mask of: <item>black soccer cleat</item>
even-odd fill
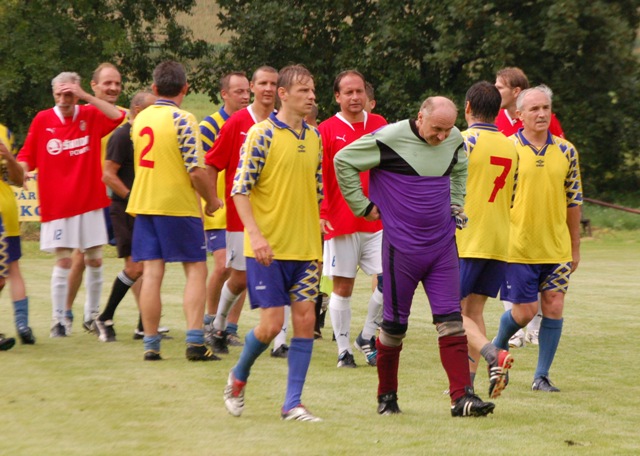
[[[35,344],[36,340],[36,339],[30,327],[29,328],[28,326],[18,331],[18,335],[22,344],[27,345],[31,345]]]
[[[203,344],[187,344],[186,354],[186,358],[190,361],[217,361],[221,359],[213,353],[213,351]]]
[[[402,413],[398,405],[397,400],[397,396],[396,392],[391,392],[378,396],[378,404],[377,413],[381,415],[393,415]]]
[[[451,415],[454,417],[459,417],[472,416],[476,417],[481,416],[485,416],[493,412],[495,405],[494,403],[482,401],[474,392],[473,388],[469,387],[465,387],[465,395],[456,400],[455,404],[451,405]]]
[[[218,330],[213,333],[213,345],[212,343],[213,352],[219,354],[228,354],[229,352],[227,340],[227,335],[226,331],[222,331]]]
[[[542,376],[535,379],[532,384],[532,391],[555,392],[560,392],[560,389],[556,387],[551,383],[550,379],[546,376]]]

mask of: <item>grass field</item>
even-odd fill
[[[105,344],[82,332],[76,322],[71,338],[48,339],[50,312],[49,281],[53,260],[38,252],[36,243],[27,241],[22,265],[31,299],[31,323],[39,342],[34,346],[19,346],[0,354],[0,408],[3,420],[0,430],[0,454],[5,455],[255,455],[450,454],[591,455],[640,453],[638,430],[640,423],[640,369],[636,352],[640,320],[637,286],[640,262],[640,231],[610,233],[583,241],[581,266],[572,279],[565,315],[565,332],[550,376],[563,391],[558,394],[533,393],[529,390],[538,350],[532,346],[513,350],[515,362],[508,388],[496,402],[495,413],[486,418],[452,419],[449,412],[446,377],[439,361],[435,335],[423,291],[417,291],[409,333],[402,356],[399,397],[403,415],[383,418],[375,414],[377,373],[357,356],[358,369],[337,370],[335,344],[331,342],[329,318],[324,339],[317,341],[303,398],[307,406],[326,421],[319,423],[283,423],[279,418],[287,371],[286,361],[263,355],[255,365],[247,389],[245,414],[240,418],[230,417],[223,406],[222,393],[228,372],[241,351],[235,347],[220,363],[188,363],[184,357],[184,320],[180,306],[184,279],[180,266],[169,265],[163,290],[163,323],[169,326],[174,339],[162,343],[164,362],[144,363],[141,342],[131,338],[137,318],[133,300],[128,296],[116,313],[117,343]],[[363,320],[370,281],[362,276],[356,283],[352,332],[357,333]],[[10,334],[14,333],[7,289],[2,294],[0,329]],[[105,296],[122,263],[110,251],[105,263]],[[494,299],[488,303],[486,315],[489,334],[494,335],[502,306]],[[239,328],[243,334],[257,322],[257,311],[244,311]],[[475,385],[480,395],[486,399],[487,379],[481,374]],[[76,302],[76,315],[81,315],[82,294]]]

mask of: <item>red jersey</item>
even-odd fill
[[[495,121],[498,130],[508,137],[518,132],[518,130],[523,127],[521,119],[511,119],[506,109],[501,109]],[[552,116],[550,121],[549,130],[551,134],[563,138],[565,137],[560,123],[556,116],[552,112]]]
[[[108,206],[110,202],[102,178],[101,147],[101,139],[121,124],[125,115],[124,111],[119,118],[112,120],[92,105],[76,105],[73,117],[64,118],[57,107],[39,112],[31,123],[24,145],[17,157],[17,161],[26,162],[31,170],[38,169],[38,178],[41,218],[42,222],[71,217]]]
[[[318,128],[322,136],[323,152],[323,176],[324,198],[320,208],[320,218],[329,221],[334,229],[323,237],[327,240],[337,236],[359,232],[376,232],[382,229],[382,221],[369,222],[362,217],[356,217],[350,209],[343,197],[337,182],[333,160],[336,154],[344,147],[368,133],[372,132],[387,124],[386,120],[382,116],[365,112],[364,121],[351,124],[339,113],[321,123]],[[364,193],[367,197],[369,193],[369,171],[359,173]]]
[[[227,224],[226,230],[230,232],[240,232],[245,231],[230,194],[238,165],[240,156],[240,150],[249,130],[257,121],[250,105],[248,107],[238,111],[231,116],[224,124],[220,130],[218,137],[209,151],[206,153],[205,160],[206,165],[214,167],[220,171],[225,170],[225,197]]]

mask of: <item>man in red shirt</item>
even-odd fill
[[[325,241],[323,264],[323,274],[333,279],[333,289],[329,302],[329,311],[338,348],[338,367],[356,367],[350,342],[351,307],[350,302],[358,266],[367,274],[378,276],[378,284],[369,302],[367,319],[363,329],[354,342],[354,346],[365,355],[368,364],[374,366],[376,362],[375,334],[377,327],[376,319],[380,315],[382,306],[381,279],[382,270],[381,257],[382,225],[381,221],[369,222],[361,217],[355,217],[345,201],[337,183],[333,160],[338,151],[365,134],[375,131],[387,123],[384,117],[364,111],[367,100],[364,75],[354,70],[347,70],[339,74],[334,81],[334,92],[336,101],[340,107],[340,112],[321,123],[318,127],[321,133],[324,152],[323,161],[323,183],[325,196],[320,209],[321,226]],[[368,195],[369,171],[360,174],[364,191]]]
[[[101,151],[101,139],[122,123],[125,113],[107,101],[99,99],[85,92],[80,85],[80,78],[76,73],[62,72],[51,81],[56,106],[38,113],[32,122],[24,145],[17,158],[26,172],[38,169],[41,217],[41,250],[55,252],[56,260],[51,281],[53,316],[51,337],[66,337],[65,318],[65,304],[68,292],[68,277],[71,264],[71,254],[74,248],[84,251],[89,265],[101,269],[102,263],[102,247],[107,241],[103,210],[110,203],[102,178]],[[78,105],[79,100],[86,101],[89,105]]]

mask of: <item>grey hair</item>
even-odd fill
[[[423,115],[428,116],[438,107],[448,107],[457,114],[458,110],[454,102],[446,97],[438,96],[432,96],[425,99],[421,106],[419,111],[423,113]]]
[[[73,72],[62,72],[52,79],[51,84],[53,89],[56,84],[65,83],[69,83],[80,84],[81,78],[77,73]]]
[[[550,104],[552,103],[553,91],[547,86],[543,84],[534,87],[523,90],[519,95],[516,101],[516,109],[521,112],[523,107],[524,102],[524,98],[530,93],[535,91],[540,92],[544,94],[548,97]]]

